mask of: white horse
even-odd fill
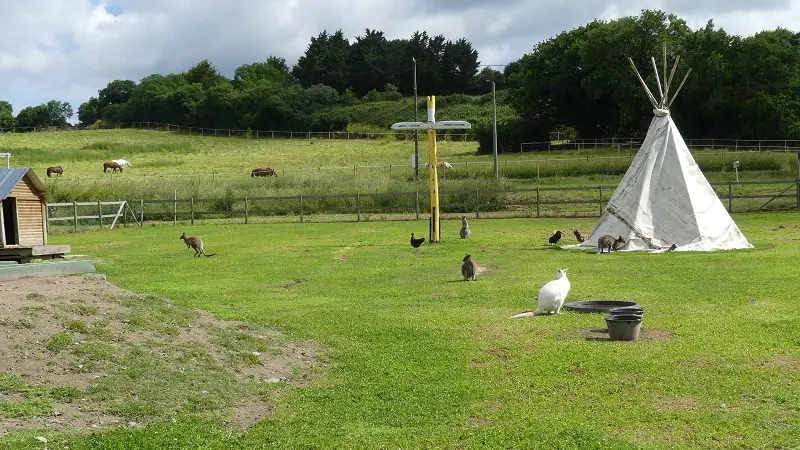
[[[114,162],[118,164],[122,167],[129,166],[127,167],[131,167],[132,166],[130,162],[124,159],[116,159],[111,161]]]
[[[448,163],[450,162],[443,161],[439,161],[441,162],[437,162],[437,168],[453,168],[452,164]],[[429,163],[425,163],[425,164],[426,169],[429,165]]]

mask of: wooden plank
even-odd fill
[[[22,245],[41,245],[45,243],[42,212],[42,202],[37,198],[30,200],[17,199],[17,209],[18,225],[19,243]]]
[[[37,194],[38,191],[27,181],[28,180],[24,178],[17,183],[12,191],[9,196],[15,197],[19,200],[30,200],[39,201],[39,197]]]
[[[31,256],[51,255],[64,254],[71,252],[71,245],[36,245],[31,250]]]

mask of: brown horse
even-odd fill
[[[267,167],[265,168],[258,168],[254,169],[251,173],[251,177],[260,176],[276,176],[276,173],[274,169]]]
[[[104,173],[106,173],[108,169],[112,169],[112,174],[116,172],[118,169],[121,173],[123,170],[123,166],[122,166],[116,162],[105,162],[103,165]]]
[[[60,166],[55,166],[53,167],[48,167],[46,171],[48,177],[50,177],[54,172],[58,176],[62,175],[64,169]]]

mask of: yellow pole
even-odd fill
[[[438,243],[440,239],[439,220],[439,212],[438,177],[436,147],[436,131],[433,129],[428,129],[429,167],[429,182],[431,213],[431,243]],[[435,108],[435,96],[427,96],[428,122],[435,122],[435,118],[434,114]]]

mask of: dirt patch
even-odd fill
[[[176,420],[172,417],[183,412],[218,417],[232,427],[247,427],[271,414],[274,401],[288,387],[306,384],[312,368],[321,364],[321,350],[311,342],[291,342],[278,331],[246,323],[217,320],[210,314],[185,308],[158,297],[126,291],[106,281],[102,275],[88,275],[21,278],[0,283],[0,361],[0,436],[23,429],[40,428],[56,431],[87,431],[110,426],[138,426],[154,420]]]
[[[477,275],[485,275],[490,274],[496,271],[496,267],[492,266],[487,266],[477,265]]]
[[[306,280],[300,279],[296,279],[286,283],[273,286],[276,287],[285,289],[289,289],[302,283],[308,281]]]
[[[505,361],[509,359],[509,357],[507,349],[501,348],[490,348],[486,349],[482,349],[481,352],[493,355],[499,359]]]
[[[800,357],[786,353],[772,357],[757,364],[761,367],[783,370],[789,372],[800,372]]]
[[[698,403],[696,399],[689,397],[662,397],[654,400],[655,407],[662,411],[668,411],[672,412],[683,411],[693,411],[698,407]]]
[[[654,328],[645,328],[641,328],[638,340],[658,340],[658,341],[670,339],[673,333],[667,330]],[[581,333],[586,340],[607,341],[611,340],[609,336],[607,327],[602,329],[582,329]]]

